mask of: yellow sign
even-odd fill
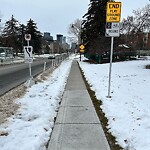
[[[84,45],[80,45],[80,49],[82,50],[86,47]]]
[[[106,18],[106,22],[120,22],[121,14],[121,2],[107,2],[107,7]]]
[[[84,51],[84,49],[80,49],[80,52],[83,53]]]

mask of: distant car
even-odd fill
[[[48,58],[49,59],[55,59],[55,55],[54,54],[50,54]]]

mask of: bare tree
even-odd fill
[[[150,32],[150,4],[147,4],[146,6],[140,9],[136,10],[133,11],[133,16],[128,16],[127,19],[123,19],[123,21],[121,23],[121,34],[123,34],[125,38],[125,42],[130,45],[131,45],[135,48],[139,48],[142,47],[143,43],[142,42],[142,37],[141,35],[145,33],[143,32]]]
[[[128,16],[127,19],[123,19],[121,23],[121,27],[120,30],[121,34],[127,34],[127,35],[133,31],[133,27],[134,21],[133,22],[134,18],[133,16]]]
[[[134,10],[133,13],[135,15],[131,16],[128,16],[127,19],[123,19],[122,23],[121,24],[121,33],[126,34],[128,34],[132,32],[133,33],[145,32],[149,32],[150,30],[150,4],[147,4],[145,7],[137,10]]]
[[[72,35],[73,36],[69,37],[70,41],[74,42],[78,42],[79,45],[81,42],[81,36],[80,38],[81,34],[81,22],[83,22],[79,19],[76,19],[74,22],[69,25],[68,30],[68,34]]]
[[[135,16],[135,21],[134,30],[137,32],[142,32],[147,31],[145,32],[150,31],[150,4],[148,5],[147,5],[143,8],[136,10],[133,11],[133,12]]]
[[[2,22],[2,15],[0,11],[0,36],[2,32],[2,25],[1,20]]]

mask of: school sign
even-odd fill
[[[107,2],[107,6],[106,17],[106,22],[120,22],[121,14],[121,2]]]

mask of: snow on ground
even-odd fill
[[[150,60],[138,60],[134,61],[130,61],[114,63],[113,62],[112,75],[111,94],[112,98],[107,98],[108,92],[108,78],[109,64],[89,64],[84,62],[80,62],[80,66],[81,66],[88,81],[91,86],[92,90],[94,90],[98,99],[102,100],[103,104],[101,107],[106,114],[106,116],[109,120],[108,125],[109,131],[117,138],[117,142],[123,147],[127,149],[127,146],[131,147],[137,150],[150,150],[150,120],[149,122],[150,114],[150,103],[149,99],[150,95],[149,90],[150,80],[149,76],[150,74],[150,70],[145,69],[145,65],[150,64]],[[65,86],[69,72],[72,60],[71,59],[63,62],[51,75],[47,80],[42,83],[39,83],[30,87],[24,97],[17,99],[17,103],[20,105],[20,109],[18,110],[17,114],[9,118],[7,123],[0,125],[0,150],[45,150],[51,132],[54,124],[54,119],[56,116],[58,108]]]
[[[111,94],[112,98],[107,98],[108,94],[108,84],[109,64],[89,64],[84,62],[80,62],[80,65],[83,71],[88,82],[91,86],[92,90],[96,91],[96,97],[103,102],[102,106],[101,106],[107,117],[109,121],[108,124],[109,131],[117,138],[117,142],[124,148],[130,147],[130,149],[143,150],[150,150],[150,92],[150,69],[145,69],[145,65],[150,64],[150,60],[137,60],[135,61],[129,61],[113,63],[112,71]]]
[[[46,149],[46,145],[49,139],[50,134],[52,130],[54,123],[54,119],[56,116],[59,104],[61,100],[62,96],[71,66],[72,60],[70,59],[71,60],[66,60],[63,62],[61,64],[48,78],[47,80],[42,83],[39,83],[34,85],[30,88],[28,89],[26,94],[21,98],[17,99],[17,103],[20,105],[20,109],[18,110],[16,114],[9,118],[7,123],[1,125],[0,128],[0,150],[44,150]]]

